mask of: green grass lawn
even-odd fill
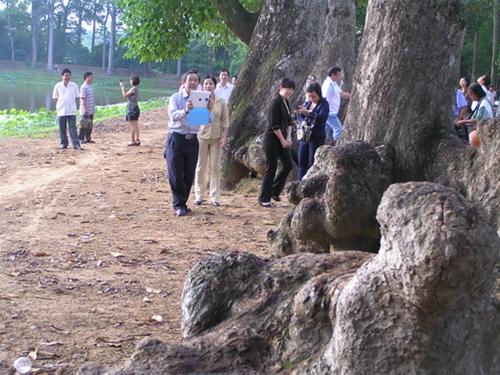
[[[15,109],[0,110],[0,138],[13,137],[26,137],[37,138],[46,137],[54,133],[58,128],[56,122],[56,115],[54,111],[41,110],[37,112],[30,112],[25,110]],[[114,117],[125,116],[126,108],[126,103],[121,103],[105,106],[97,106],[94,121],[100,121]],[[141,112],[166,106],[166,98],[158,98],[145,101],[139,103]]]
[[[2,69],[0,72],[0,84],[26,84],[35,85],[52,86],[61,79],[60,74],[56,72],[51,73],[40,70],[16,70]],[[166,91],[172,91],[172,88],[178,86],[179,82],[165,79],[158,77],[140,77],[141,81],[140,85],[141,91],[152,92],[159,92],[163,97]],[[116,75],[110,76],[96,69],[93,73],[94,77],[94,85],[97,89],[101,88],[108,89],[114,89],[118,90],[119,86],[119,80],[123,80],[128,88],[129,84],[129,76]],[[72,80],[80,86],[83,82],[83,72],[77,71],[72,71]]]

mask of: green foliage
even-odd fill
[[[211,1],[201,3],[197,0],[144,0],[140,1],[132,0],[119,0],[119,4],[124,10],[124,21],[129,27],[122,44],[128,48],[127,56],[137,58],[142,62],[147,61],[161,61],[179,58],[187,52],[190,41],[201,39],[212,46],[231,45],[234,41],[232,34],[222,20],[217,10]],[[241,3],[250,11],[257,11],[261,4],[261,0],[246,0]]]
[[[0,110],[0,138],[11,137],[31,137],[36,138],[45,137],[54,134],[57,129],[55,112],[42,109],[37,112],[30,112],[25,110],[16,109]],[[96,122],[115,117],[124,116],[126,111],[126,103],[104,106],[97,106],[94,121]],[[142,112],[149,110],[164,107],[166,106],[166,98],[159,98],[139,103]]]

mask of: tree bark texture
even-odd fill
[[[258,137],[267,126],[267,108],[272,96],[276,93],[278,80],[284,76],[295,80],[297,88],[303,87],[316,59],[320,55],[322,40],[324,33],[327,4],[327,0],[315,0],[311,1],[301,0],[286,1],[282,0],[265,0],[252,39],[247,57],[239,75],[239,79],[230,102],[231,118],[229,146],[226,154],[224,174],[226,185],[231,186],[250,170],[258,172],[262,169],[264,163],[262,150],[258,143]]]
[[[324,33],[320,41],[321,47],[321,51],[310,73],[308,81],[316,81],[320,83],[326,78],[329,67],[334,66],[340,66],[343,71],[343,89],[349,91],[351,86],[352,76],[355,66],[354,45],[355,47],[356,7],[356,0],[327,0],[328,6]]]
[[[353,85],[353,96],[345,123],[343,141],[363,140],[375,146],[387,144],[394,148],[393,178],[397,181],[425,180],[425,171],[432,163],[444,132],[450,132],[451,126],[452,88],[459,71],[462,34],[465,27],[463,0],[440,1],[434,0],[389,2],[381,0],[371,0],[367,10],[367,18]]]
[[[157,339],[147,338],[138,344],[136,351],[123,367],[113,370],[88,364],[80,369],[79,375],[101,374],[120,375],[145,374],[151,375],[188,374],[328,374],[340,375],[417,374],[493,375],[500,364],[498,349],[500,332],[496,328],[500,322],[495,300],[492,296],[494,282],[493,271],[499,255],[500,239],[478,210],[455,191],[432,182],[393,184],[385,193],[378,210],[382,236],[380,253],[376,255],[349,251],[330,254],[298,254],[282,258],[265,260],[254,255],[237,252],[221,253],[198,263],[189,273],[184,287],[182,308],[184,341],[178,344],[166,344]]]

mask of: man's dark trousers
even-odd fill
[[[191,188],[194,181],[199,149],[199,143],[196,135],[184,135],[173,132],[168,136],[165,154],[167,162],[169,181],[173,197],[173,205],[174,209],[186,209]]]
[[[67,127],[69,127],[69,131],[72,143],[74,148],[80,147],[80,144],[77,132],[76,123],[76,115],[72,115],[68,116],[62,116],[58,117],[59,128],[60,136],[61,146],[66,147],[68,146]]]

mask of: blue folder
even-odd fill
[[[210,113],[208,109],[206,108],[194,108],[189,111],[187,118],[188,122],[190,126],[195,126],[208,125],[210,121]]]

